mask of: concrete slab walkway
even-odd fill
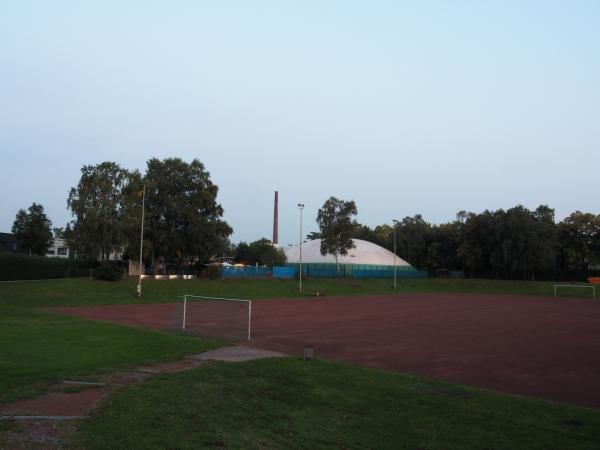
[[[267,350],[258,349],[244,346],[232,346],[209,351],[199,354],[190,356],[189,358],[204,361],[212,360],[217,361],[240,362],[258,359],[274,357],[281,357],[285,356],[283,353]]]

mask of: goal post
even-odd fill
[[[183,301],[180,313],[175,315],[173,327],[198,336],[250,340],[252,336],[252,301],[248,299],[243,299],[185,294],[183,297]]]

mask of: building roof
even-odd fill
[[[349,250],[347,255],[338,258],[340,264],[350,264],[373,265],[394,266],[394,253],[376,244],[366,241],[358,239],[352,239],[355,247]],[[320,253],[321,239],[317,239],[307,241],[302,244],[302,263],[335,263],[335,259],[333,255],[328,254],[324,256]],[[283,248],[287,257],[288,263],[298,263],[300,250],[298,245]],[[396,257],[396,266],[401,267],[410,267],[409,263],[397,256]]]

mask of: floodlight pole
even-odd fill
[[[304,204],[299,203],[298,206],[300,213],[300,224],[299,245],[299,292],[302,292],[302,216],[303,212]]]
[[[393,227],[394,257],[394,289],[397,289],[397,283],[396,264],[396,229],[398,222],[398,220],[393,219]]]
[[[141,228],[140,246],[139,265],[139,280],[137,288],[138,297],[141,298],[142,296],[142,276],[143,254],[143,245],[144,223],[145,201],[145,184],[143,185],[142,200],[142,205]]]

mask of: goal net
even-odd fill
[[[193,295],[184,295],[182,301],[178,303],[172,315],[170,329],[179,330],[185,333],[201,337],[218,338],[237,341],[251,339],[251,300]]]

